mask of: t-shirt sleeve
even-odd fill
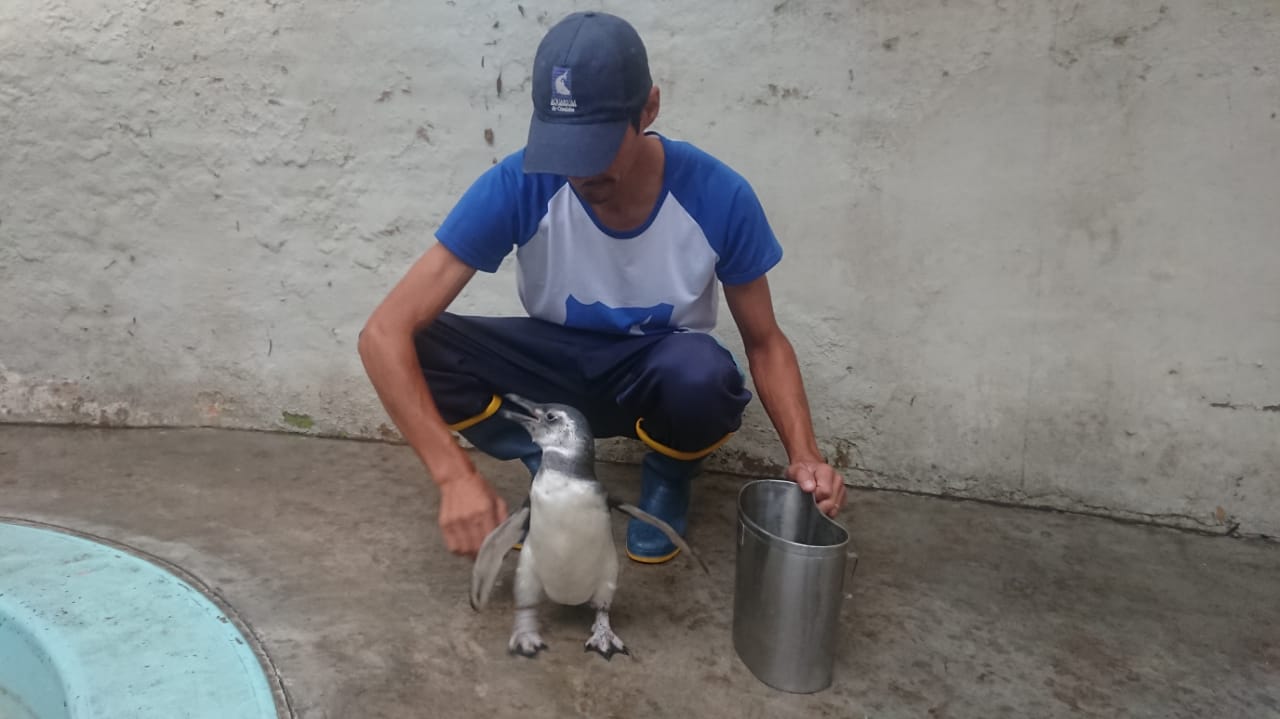
[[[526,241],[536,228],[538,220],[535,192],[521,170],[520,158],[518,152],[488,169],[468,188],[445,218],[436,233],[437,239],[466,264],[485,272],[496,272],[503,260],[514,247]]]
[[[746,180],[731,173],[732,178],[728,183],[726,212],[723,233],[716,248],[719,258],[716,267],[717,276],[723,284],[732,285],[749,282],[763,275],[780,262],[783,254],[782,248],[768,221],[765,211],[755,192]]]

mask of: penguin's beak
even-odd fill
[[[528,414],[517,413],[504,407],[500,409],[498,413],[501,417],[517,423],[527,428],[531,429],[538,424],[542,414],[540,407],[518,395],[508,394],[504,396],[507,402],[523,410]]]

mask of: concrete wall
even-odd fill
[[[1280,534],[1280,11],[1270,0],[845,2],[787,0],[699,3],[211,1],[8,0],[0,8],[0,418],[9,421],[206,425],[392,437],[356,357],[355,336],[371,308],[423,248],[452,201],[491,161],[521,146],[528,112],[528,68],[537,39],[553,19],[576,7],[625,8],[649,44],[665,107],[656,129],[701,143],[753,179],[789,252],[773,281],[780,316],[803,359],[822,445],[857,483],[1087,510],[1224,532]],[[757,402],[742,433],[716,460],[721,468],[760,471],[783,457]],[[518,312],[509,267],[470,286],[457,306],[465,311]],[[738,347],[731,321],[723,336]]]

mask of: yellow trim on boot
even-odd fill
[[[641,425],[643,418],[637,418],[635,428],[638,438],[646,445],[661,454],[674,459],[685,461],[697,460],[707,456],[723,445],[733,436],[733,432],[728,433],[723,437],[708,447],[700,450],[690,452],[677,450],[657,442],[644,431]]]
[[[677,547],[667,555],[658,557],[643,557],[632,553],[629,548],[626,552],[627,556],[634,561],[645,564],[660,564],[668,562],[677,556],[681,550]]]
[[[447,426],[451,431],[461,431],[471,427],[487,419],[496,413],[502,404],[501,398],[495,394],[492,398],[490,404],[479,414],[472,417]]]

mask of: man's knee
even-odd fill
[[[710,403],[727,402],[733,404],[741,400],[740,396],[744,388],[744,381],[731,353],[707,334],[683,333],[672,336],[656,349],[656,363],[661,367],[664,401],[674,406],[687,405],[689,409]]]
[[[412,337],[419,364],[423,369],[444,368],[453,368],[465,363],[467,350],[464,342],[460,341],[465,335],[462,325],[463,319],[444,311],[429,324],[417,330]]]
[[[654,373],[656,386],[653,402],[642,422],[670,440],[662,443],[684,451],[696,451],[713,444],[740,427],[742,414],[752,395],[746,387],[744,377],[730,352],[708,335],[697,333],[674,334],[658,345],[650,357],[648,370]]]
[[[446,312],[441,314],[431,323],[415,332],[412,337],[419,365],[434,403],[447,423],[454,424],[473,421],[490,407],[494,392],[481,373],[476,371],[482,364],[477,361],[475,349],[466,342],[466,319]]]

